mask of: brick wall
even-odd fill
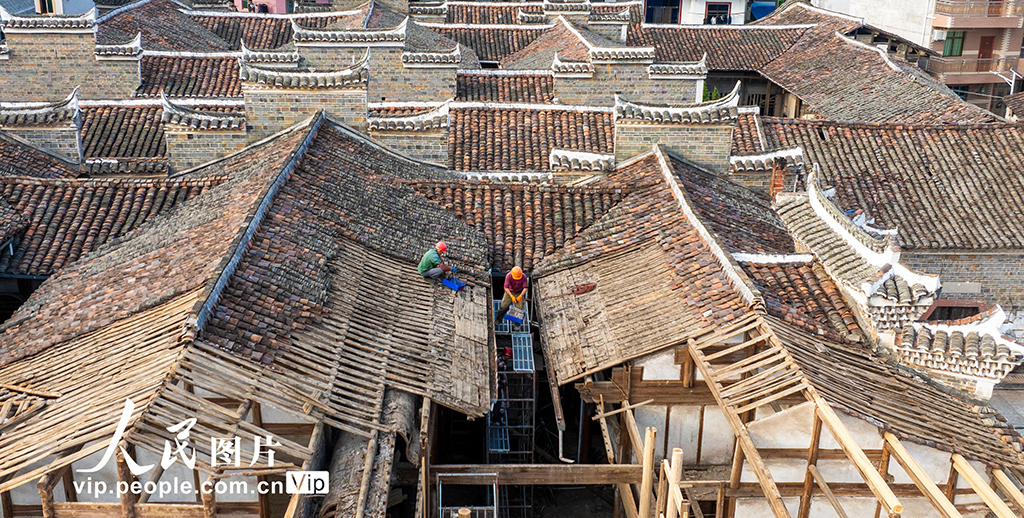
[[[587,27],[589,30],[610,40],[622,43],[625,43],[623,36],[624,34],[623,29],[627,24],[609,23],[603,23],[599,24],[591,23]]]
[[[767,195],[769,194],[772,172],[770,171],[739,171],[729,173],[729,179],[750,189]],[[795,192],[801,190],[797,188],[797,172],[792,169],[787,169],[782,190],[784,192]]]
[[[363,58],[366,52],[366,47],[311,46],[303,45],[298,47],[299,54],[310,67],[322,70],[340,70],[349,67]]]
[[[368,98],[372,102],[439,102],[454,98],[456,89],[456,68],[405,68],[400,60],[404,49],[387,47],[370,48]]]
[[[243,85],[243,90],[250,143],[269,136],[303,121],[314,115],[318,110],[323,109],[332,120],[348,125],[359,131],[366,131],[366,90],[297,90],[259,89]]]
[[[647,124],[625,124],[617,123],[615,129],[615,159],[620,162],[650,150],[654,144],[662,144],[700,166],[721,174],[726,174],[729,170],[729,159],[731,148],[732,125],[688,124],[665,125]]]
[[[182,171],[228,155],[244,149],[248,142],[248,137],[244,131],[209,131],[205,132],[189,131],[179,131],[168,128],[165,132],[166,146],[168,161],[172,171]]]
[[[648,77],[647,65],[598,64],[593,78],[554,78],[554,95],[564,104],[607,106],[614,106],[614,97],[617,92],[627,100],[644,103],[687,104],[696,102],[697,80],[676,80],[652,79]]]
[[[447,131],[421,132],[412,133],[408,132],[371,132],[370,136],[392,149],[415,159],[436,164],[445,167],[448,162],[448,150]]]
[[[96,61],[95,56],[95,37],[93,33],[8,33],[6,37],[10,52],[8,60],[0,60],[0,96],[6,101],[55,101],[65,98],[76,87],[80,85],[79,99],[113,99],[129,97],[139,85],[138,60],[113,60]]]
[[[82,160],[80,132],[77,125],[66,125],[59,127],[4,127],[0,128],[4,131],[22,138],[37,147],[55,155],[61,156],[76,163]]]
[[[977,253],[968,251],[963,253],[931,253],[909,250],[903,250],[900,261],[912,269],[940,275],[940,280],[943,285],[942,298],[981,300],[1001,304],[1008,312],[1014,304],[1024,309],[1024,250],[1014,250],[1006,252]]]

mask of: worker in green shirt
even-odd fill
[[[429,250],[423,255],[418,267],[419,273],[425,278],[436,279],[443,276],[447,278],[451,275],[451,268],[444,264],[440,256],[446,252],[448,246],[443,242],[437,242],[435,247]]]

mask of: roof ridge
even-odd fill
[[[288,179],[308,149],[326,118],[322,110],[304,124],[308,129],[305,137],[292,151],[290,157],[271,183],[267,186],[258,198],[256,204],[250,209],[248,220],[232,241],[231,254],[223,257],[216,271],[216,280],[208,281],[194,307],[190,312],[182,331],[182,339],[193,340],[203,329],[220,297],[267,213],[279,189]],[[299,131],[303,126],[297,125],[275,136],[273,140],[290,131]],[[267,141],[262,144],[267,145],[271,141]]]

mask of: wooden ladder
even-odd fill
[[[739,322],[689,341],[689,350],[692,358],[730,424],[745,458],[756,477],[776,518],[787,518],[791,516],[785,506],[777,485],[750,437],[743,415],[759,407],[775,403],[788,396],[802,394],[809,402],[813,397],[805,391],[811,386],[784,347],[775,339],[770,329],[759,316],[754,315]],[[729,339],[750,334],[750,338],[736,344],[722,345]],[[736,355],[745,352],[740,360],[729,362]]]

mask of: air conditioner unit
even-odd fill
[[[933,32],[932,41],[942,41],[946,40],[947,36],[947,30],[934,29]]]

